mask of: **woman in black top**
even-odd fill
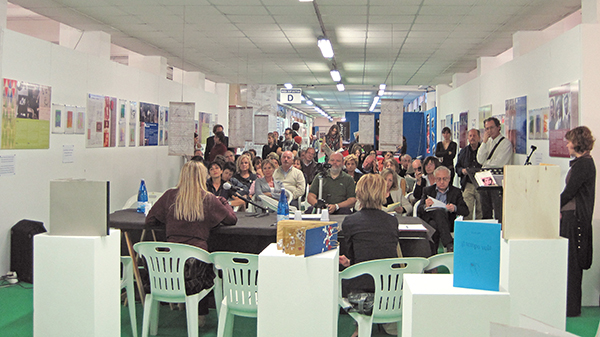
[[[596,169],[593,159],[590,154],[595,141],[590,129],[584,126],[580,126],[567,132],[565,136],[569,153],[574,158],[570,163],[570,168],[566,178],[566,185],[560,196],[561,213],[560,228],[560,235],[569,240],[568,255],[567,296],[567,317],[579,316],[581,312],[581,294],[582,274],[584,269],[589,269],[592,262],[592,220],[595,197]]]
[[[278,149],[280,148],[277,141],[276,137],[274,133],[270,132],[269,134],[268,132],[268,144],[263,146],[262,151],[262,160],[266,159],[269,153],[277,153]]]
[[[449,127],[444,127],[442,130],[443,141],[437,143],[436,148],[435,156],[441,159],[441,164],[446,167],[450,170],[451,174],[450,178],[451,186],[453,183],[455,174],[453,161],[457,153],[457,143],[451,140],[451,131]]]
[[[236,172],[233,177],[237,179],[241,183],[245,185],[249,190],[251,185],[257,178],[255,171],[251,162],[251,156],[248,154],[243,154],[237,159],[236,164]]]

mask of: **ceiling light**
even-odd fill
[[[380,84],[379,89],[381,90],[385,90],[386,88],[386,84]]]
[[[373,112],[378,102],[380,97],[379,96],[375,96],[375,97],[372,104],[369,109],[370,112]]]
[[[322,36],[318,38],[318,46],[320,49],[323,56],[323,57],[328,58],[333,58],[334,54],[332,46],[330,40],[323,36]]]
[[[338,83],[336,86],[338,90],[338,91],[343,92],[345,89],[345,87],[343,83]]]
[[[386,88],[386,84],[380,84],[378,94],[377,92],[377,96],[383,96],[384,93]]]
[[[346,122],[346,118],[344,117],[342,117],[341,122]]]
[[[313,102],[310,100],[306,100],[306,104],[311,105],[313,105]]]
[[[334,69],[330,71],[331,78],[332,78],[334,82],[340,82],[341,80],[341,76],[340,72],[336,69]]]
[[[293,87],[294,86],[290,83],[286,83],[285,82],[284,87],[288,89],[292,89]]]
[[[299,2],[313,2],[313,0],[299,0]]]

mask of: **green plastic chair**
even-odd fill
[[[136,313],[135,304],[136,306],[135,297],[135,292],[133,272],[133,265],[131,257],[127,256],[121,256],[121,263],[123,267],[123,274],[121,280],[121,289],[125,288],[127,297],[128,304],[133,336],[136,337],[138,336],[137,331],[137,324]]]
[[[348,313],[358,324],[358,337],[367,337],[371,336],[372,328],[372,323],[388,323],[397,322],[399,332],[401,329],[402,312],[401,305],[403,274],[408,273],[422,273],[429,261],[424,258],[392,258],[367,261],[353,265],[339,273],[340,290],[339,301],[340,306],[345,307],[349,307],[349,302],[341,295],[342,287],[342,280],[346,279],[350,279],[367,274],[372,276],[375,282],[375,288],[374,303],[372,315],[365,315],[354,312]]]
[[[436,268],[440,266],[444,266],[445,267],[449,270],[450,274],[453,274],[453,258],[454,252],[438,254],[432,256],[428,258],[429,262],[429,263],[425,270],[428,271]]]
[[[217,277],[215,283],[215,301],[219,317],[217,335],[219,337],[227,336],[228,337],[232,336],[235,315],[245,317],[257,317],[257,299],[258,287],[257,283],[258,275],[258,255],[252,254],[225,252],[214,252],[211,255],[215,269],[222,271],[222,279]]]
[[[199,332],[198,325],[198,302],[208,294],[214,288],[205,289],[196,294],[186,296],[184,273],[184,267],[187,259],[194,258],[206,263],[212,263],[209,253],[202,249],[190,245],[161,242],[139,242],[134,245],[134,249],[146,260],[150,281],[151,293],[146,295],[144,307],[142,337],[148,337],[149,332],[153,335],[157,335],[158,325],[159,302],[176,303],[186,303],[187,326],[188,336],[193,337],[198,337]]]

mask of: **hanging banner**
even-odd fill
[[[402,99],[395,100],[391,99],[381,99],[381,109],[379,129],[379,150],[384,151],[396,151],[398,146],[402,147],[403,141],[403,116],[404,108]]]
[[[374,135],[375,137],[374,128],[375,123],[374,120],[374,114],[365,113],[361,113],[359,116],[359,144],[364,145],[369,145],[374,146]]]
[[[176,156],[193,155],[194,151],[194,137],[195,121],[194,119],[195,103],[191,102],[170,102],[169,109],[170,113],[168,127],[169,140],[168,145],[168,154]]]

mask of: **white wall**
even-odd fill
[[[600,25],[590,25],[586,24],[577,26],[548,42],[525,54],[484,73],[480,76],[441,96],[438,103],[438,116],[443,119],[448,114],[453,114],[456,121],[460,112],[469,110],[469,127],[472,119],[478,119],[478,108],[492,103],[492,114],[504,114],[504,100],[521,96],[527,96],[527,110],[549,106],[548,89],[580,79],[580,124],[590,127],[595,136],[600,139],[600,116],[597,111],[600,104],[600,66],[597,61],[597,56],[600,52]],[[594,252],[594,263],[590,269],[584,272],[583,305],[597,306],[600,292],[600,209],[596,204],[593,221],[595,254]],[[549,157],[549,140],[528,140],[528,144],[537,146],[537,152],[542,154],[542,162],[560,166],[562,175],[561,179],[564,187],[564,179],[569,168],[569,159]],[[526,155],[514,155],[512,164],[519,165],[525,162]],[[592,154],[596,158],[600,158],[600,152],[598,144]],[[595,194],[600,195],[598,187]],[[532,273],[536,268],[532,266]]]
[[[16,176],[0,176],[0,275],[9,271],[10,241],[10,228],[21,219],[31,219],[41,221],[49,228],[49,180],[61,178],[84,178],[90,180],[107,180],[111,182],[111,212],[121,208],[128,198],[137,193],[141,177],[146,180],[149,191],[162,191],[176,185],[182,161],[180,157],[167,156],[167,146],[155,147],[85,148],[85,135],[66,135],[50,134],[50,149],[38,150],[1,150],[0,155],[16,155]],[[220,95],[208,93],[198,88],[192,88],[140,70],[76,51],[11,31],[5,30],[2,54],[2,77],[52,86],[52,103],[86,106],[87,93],[112,96],[121,99],[153,103],[168,106],[170,101],[180,101],[184,90],[185,101],[196,102],[196,111],[216,113],[220,110]],[[75,163],[62,164],[62,145],[74,145]]]

